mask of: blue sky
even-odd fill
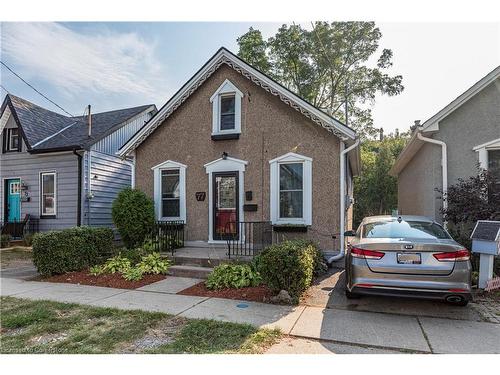
[[[250,26],[260,29],[266,38],[273,35],[281,23],[183,23],[179,22],[145,23],[116,22],[112,23],[3,23],[1,31],[1,59],[48,96],[71,113],[81,115],[86,105],[91,104],[94,112],[152,103],[160,107],[222,45],[237,53],[236,38],[247,31]],[[425,120],[500,63],[500,28],[498,24],[458,23],[425,24],[417,23],[379,23],[382,33],[381,48],[392,48],[395,61],[390,73],[403,75],[404,93],[396,98],[378,97],[374,105],[375,125],[389,131],[408,128],[415,119]],[[58,110],[2,67],[0,82],[11,92],[52,110]],[[2,89],[2,100],[5,93]]]

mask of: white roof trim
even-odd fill
[[[491,147],[500,147],[500,138],[493,140],[483,144],[473,147],[474,152],[475,151],[479,151],[481,149]]]
[[[153,170],[157,169],[170,168],[187,168],[187,166],[181,163],[170,160],[167,160],[151,168]]]
[[[0,133],[2,132],[8,121],[11,115],[11,111],[9,106],[7,105],[0,119]]]
[[[156,115],[151,118],[149,122],[130,139],[119,151],[119,155],[123,157],[136,148],[200,86],[223,64],[225,64],[232,68],[259,86],[273,95],[278,96],[281,100],[307,117],[316,123],[334,134],[343,140],[353,140],[357,137],[355,131],[349,128],[335,119],[305,101],[289,90],[277,83],[242,60],[224,48],[221,48],[163,107],[162,107]]]
[[[278,162],[287,162],[312,161],[312,158],[295,153],[291,152],[288,153],[280,156],[269,161],[270,164]]]
[[[490,84],[500,77],[500,65],[480,80],[459,96],[440,111],[422,124],[422,131],[426,132],[435,131],[439,131],[439,121],[440,121],[465,103]]]

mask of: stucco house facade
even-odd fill
[[[390,173],[398,178],[398,208],[400,213],[405,214],[424,215],[442,222],[441,208],[444,204],[435,188],[445,190],[460,178],[465,179],[478,173],[478,165],[500,178],[500,65],[484,77],[440,111],[415,129],[411,139],[399,156]]]
[[[0,158],[0,223],[2,223],[2,232],[9,231],[9,223],[22,222],[28,216],[37,222],[37,230],[41,231],[62,229],[78,225],[101,226],[112,227],[111,212],[111,204],[119,191],[132,184],[132,164],[130,160],[122,159],[114,155],[120,146],[146,122],[156,111],[154,104],[100,113],[77,117],[68,117],[41,107],[9,93],[3,101],[0,114],[0,132],[2,139]]]
[[[246,235],[230,223],[271,221],[278,238],[306,237],[316,241],[324,249],[338,248],[341,220],[348,227],[353,176],[359,171],[359,149],[344,153],[344,176],[341,181],[341,152],[356,143],[356,135],[353,130],[308,103],[222,47],[119,151],[122,157],[133,156],[136,186],[154,199],[157,221],[182,220],[185,224],[186,245],[223,243],[228,232],[241,239]],[[341,190],[345,199],[344,216],[341,216]]]

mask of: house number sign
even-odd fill
[[[195,194],[197,202],[198,201],[205,201],[206,196],[206,192],[196,192]]]

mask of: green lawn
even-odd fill
[[[20,247],[16,247],[6,250],[0,250],[0,264],[1,268],[7,268],[15,265],[21,263],[25,263],[29,264],[32,259],[32,252],[30,248]]]
[[[1,304],[0,353],[260,353],[278,340],[281,335],[278,330],[258,330],[248,325],[228,323],[205,320],[190,320],[161,313],[153,313],[141,311],[128,311],[46,301],[32,301],[3,296]]]

